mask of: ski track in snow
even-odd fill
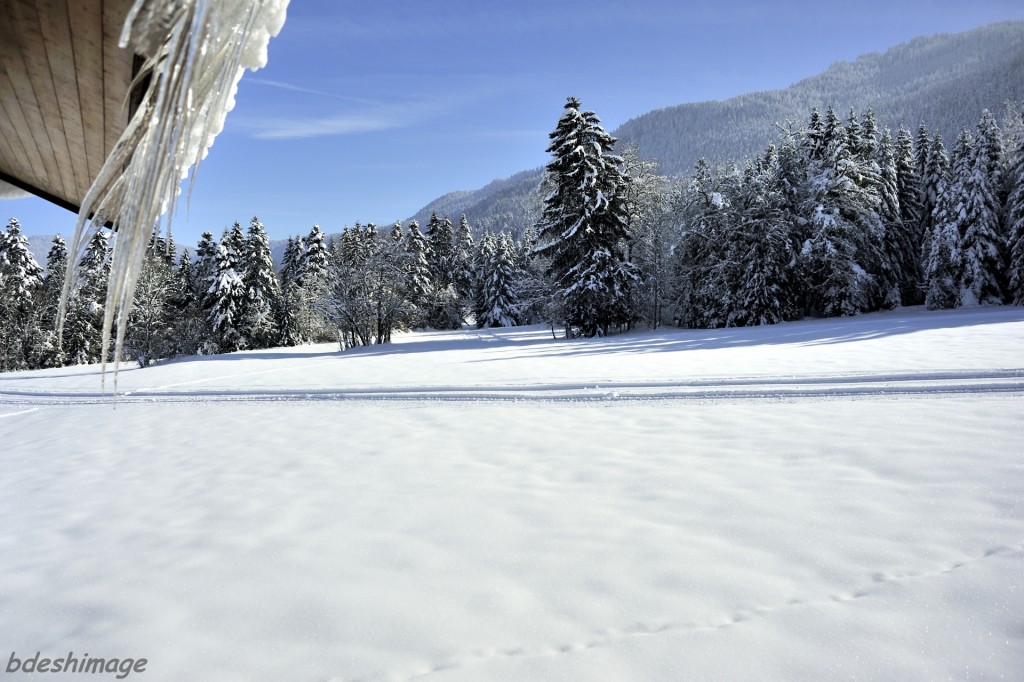
[[[870,575],[870,581],[847,591],[833,593],[813,599],[795,597],[783,603],[738,610],[722,619],[712,622],[699,623],[690,621],[670,622],[638,622],[622,628],[608,628],[596,632],[584,641],[557,644],[552,646],[531,649],[523,646],[506,646],[470,651],[464,655],[429,664],[411,673],[349,678],[346,682],[378,682],[383,679],[399,682],[409,682],[426,678],[449,670],[466,668],[500,659],[539,658],[558,656],[589,650],[613,646],[626,638],[655,636],[670,633],[693,633],[719,630],[740,625],[756,617],[769,617],[786,609],[831,607],[874,596],[888,587],[914,581],[940,578],[983,561],[999,556],[1024,560],[1024,543],[1018,548],[1002,545],[991,547],[980,555],[948,563],[936,569],[904,572],[897,575],[877,572]]]
[[[498,386],[419,386],[319,389],[213,389],[173,390],[178,387],[228,378],[283,371],[279,369],[206,378],[151,388],[146,387],[117,392],[87,391],[0,390],[0,404],[61,405],[77,404],[175,402],[212,403],[285,401],[296,402],[349,401],[568,401],[655,400],[762,400],[870,397],[952,394],[1024,393],[1024,369],[930,372],[900,374],[738,378],[726,380],[573,382]]]

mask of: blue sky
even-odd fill
[[[573,95],[599,114],[608,130],[654,108],[783,87],[821,71],[834,62],[885,49],[919,35],[959,31],[1006,19],[1024,19],[1024,4],[1015,1],[899,2],[712,2],[576,0],[430,0],[359,3],[330,0],[292,0],[283,32],[270,43],[268,67],[243,77],[236,107],[200,170],[189,210],[179,209],[173,227],[176,240],[192,247],[204,229],[218,235],[227,225],[259,215],[273,239],[307,232],[315,222],[331,233],[357,221],[387,223],[406,218],[447,191],[475,189],[494,179],[545,164],[547,134],[555,125],[566,96]],[[0,203],[1,217],[17,216],[28,234],[70,233],[74,216],[34,198]]]

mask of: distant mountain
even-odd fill
[[[861,115],[869,107],[874,109],[880,127],[897,128],[901,123],[913,131],[923,121],[931,131],[939,131],[950,146],[961,126],[974,127],[984,108],[1000,113],[1006,100],[1024,100],[1024,22],[1003,22],[961,33],[920,37],[882,53],[866,54],[851,62],[839,61],[824,72],[783,89],[752,93],[725,100],[686,104],[655,110],[624,123],[613,134],[619,138],[618,149],[634,144],[644,158],[658,160],[661,173],[671,175],[686,174],[702,155],[713,164],[731,159],[737,161],[763,150],[767,144],[777,139],[777,124],[806,121],[813,106],[823,110],[831,105],[844,120],[852,107]],[[454,218],[464,212],[475,227],[503,227],[517,232],[535,221],[540,209],[536,190],[542,177],[542,169],[533,169],[495,182],[473,192],[455,192],[437,199],[414,216],[422,222],[434,211]]]
[[[27,235],[29,249],[39,266],[46,268],[47,256],[52,245],[54,235]]]

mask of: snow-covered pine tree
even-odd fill
[[[247,340],[242,336],[238,328],[241,321],[241,315],[245,304],[246,294],[244,284],[237,270],[238,264],[232,254],[229,244],[221,242],[216,251],[217,270],[210,281],[208,290],[211,304],[207,312],[216,352],[223,353],[235,351],[246,347]]]
[[[0,370],[5,371],[29,368],[32,352],[40,337],[40,331],[36,325],[38,300],[42,285],[42,270],[36,262],[28,246],[28,241],[21,232],[20,224],[17,219],[11,217],[4,233],[0,233],[0,345]]]
[[[193,263],[190,251],[186,247],[182,252],[177,264],[173,280],[173,293],[171,297],[172,320],[171,325],[172,355],[194,355],[209,338],[207,322],[200,303],[201,293],[196,273],[198,263]]]
[[[509,234],[503,231],[496,239],[490,258],[483,266],[481,294],[481,307],[477,321],[477,327],[508,327],[517,325],[518,295],[517,287],[518,279],[515,264],[514,244]]]
[[[65,357],[60,341],[58,330],[58,320],[60,301],[68,264],[68,252],[66,242],[60,234],[53,238],[47,257],[46,273],[43,279],[41,301],[38,314],[38,325],[41,331],[41,343],[34,353],[33,366],[46,368],[64,366]],[[71,297],[77,297],[77,290],[72,290]]]
[[[1015,305],[1024,305],[1024,139],[1018,138],[1012,150],[1008,173],[1008,183],[1010,190],[1006,208],[1010,253],[1008,278],[1009,286],[1009,297]]]
[[[929,242],[936,226],[936,220],[941,186],[948,185],[948,178],[950,171],[950,161],[945,148],[943,139],[940,133],[935,133],[928,146],[925,170],[921,177],[923,233]]]
[[[300,268],[297,307],[297,319],[301,337],[311,341],[326,341],[331,339],[331,332],[326,325],[325,321],[316,308],[316,303],[327,285],[327,274],[329,258],[324,235],[319,225],[314,224],[305,242],[305,248]]]
[[[137,362],[141,368],[156,360],[173,356],[175,351],[175,342],[173,336],[175,281],[175,273],[173,267],[173,254],[169,253],[169,244],[154,233],[151,238],[149,247],[139,273],[122,348],[126,358]]]
[[[276,323],[279,335],[277,343],[283,346],[294,346],[303,342],[298,320],[298,307],[302,296],[300,279],[303,254],[304,247],[301,238],[289,237],[285,248],[280,276],[280,295],[275,313]]]
[[[962,180],[973,172],[973,142],[968,130],[962,129],[953,149],[952,168],[941,176],[936,185],[938,196],[933,217],[934,226],[931,233],[929,255],[926,270],[926,306],[930,309],[941,309],[954,308],[962,304],[962,274],[964,270],[960,226],[964,209]],[[939,147],[933,146],[933,153],[938,157],[937,151],[944,155],[941,149],[941,138],[935,137]],[[935,160],[929,158],[929,174],[935,173]]]
[[[109,232],[97,230],[89,241],[78,266],[78,296],[69,296],[64,325],[62,347],[69,362],[80,364],[100,362],[103,317],[110,266]]]
[[[433,213],[428,223],[426,235],[428,245],[427,256],[430,267],[435,289],[444,289],[453,283],[454,237],[454,228],[450,219],[446,216],[442,218]]]
[[[890,131],[886,127],[875,152],[879,168],[880,217],[883,231],[883,240],[880,246],[880,260],[877,275],[881,307],[889,309],[899,306],[903,301],[902,287],[909,277],[906,273],[913,270],[916,257],[913,241],[902,219],[902,213],[899,202],[899,181],[894,149]]]
[[[242,324],[245,334],[251,348],[268,348],[276,342],[278,334],[274,312],[280,292],[272,258],[268,235],[261,221],[255,215],[250,222],[245,242],[245,260],[243,281],[246,291],[247,303]]]
[[[861,139],[859,151],[860,155],[866,158],[873,158],[878,154],[879,136],[878,127],[874,110],[870,107],[865,111],[862,127]]]
[[[624,171],[630,179],[625,192],[630,235],[632,240],[630,258],[636,265],[642,282],[637,288],[635,305],[637,316],[645,321],[650,328],[657,329],[663,322],[663,312],[669,304],[671,287],[671,260],[670,256],[675,228],[671,203],[671,180],[657,173],[657,162],[640,158],[637,148],[628,148],[623,152]]]
[[[775,324],[793,315],[795,307],[792,293],[790,265],[796,259],[790,242],[792,216],[785,211],[777,159],[773,146],[766,153],[757,166],[748,166],[735,200],[738,225],[732,234],[733,244],[731,250],[741,266],[742,274],[737,283],[737,289],[732,298],[734,302],[727,325],[732,326]]]
[[[879,248],[882,241],[882,227],[880,217],[879,169],[874,159],[865,159],[852,153],[844,127],[831,123],[835,117],[830,108],[826,118],[827,146],[823,160],[810,162],[807,171],[803,216],[811,228],[811,236],[804,244],[800,257],[806,291],[806,308],[810,313],[824,316],[853,315],[873,308],[877,292],[876,273],[880,262]]]
[[[921,179],[918,173],[917,159],[912,136],[908,130],[901,126],[897,134],[895,150],[897,193],[900,210],[900,218],[911,248],[910,256],[907,261],[901,285],[903,305],[916,305],[923,302],[922,290],[924,277],[924,264],[926,257],[926,233],[922,232],[923,224],[921,197]]]
[[[423,234],[420,230],[418,221],[412,220],[409,225],[406,235],[406,274],[409,299],[416,312],[410,322],[410,326],[414,328],[426,324],[427,313],[433,296],[433,289],[430,265],[427,258],[427,252],[428,248]]]
[[[462,303],[456,281],[458,267],[455,254],[455,236],[453,224],[447,216],[441,218],[434,213],[431,217],[426,234],[427,242],[426,254],[431,274],[431,298],[426,311],[426,324],[436,329],[458,329],[463,322]]]
[[[550,259],[549,273],[555,282],[555,296],[560,299],[567,335],[593,336],[633,322],[633,312],[630,308],[632,292],[639,279],[635,266],[628,260],[628,218],[622,190],[629,179],[621,172],[622,159],[612,153],[616,140],[602,128],[595,112],[581,111],[579,99],[569,97],[556,129],[550,134],[551,143],[546,150],[554,156],[546,168],[552,191],[545,199],[543,213],[538,225],[538,253]]]
[[[453,255],[453,264],[452,275],[457,292],[465,307],[472,295],[473,279],[473,259],[475,251],[475,245],[470,226],[466,215],[462,214],[455,232],[455,247]]]
[[[954,170],[954,181],[960,194],[959,228],[962,269],[959,279],[961,287],[961,305],[1002,303],[1003,241],[1000,232],[1000,206],[995,194],[997,188],[992,182],[998,178],[999,159],[991,156],[1000,152],[992,146],[998,144],[998,127],[995,128],[996,143],[989,139],[986,124],[996,127],[994,118],[986,111],[966,162]]]
[[[683,326],[703,328],[727,326],[735,302],[734,297],[740,276],[740,264],[732,250],[735,246],[735,232],[738,223],[733,206],[741,180],[735,167],[714,175],[706,160],[702,157],[696,164],[693,178],[687,187],[678,210],[680,219],[683,225],[681,239],[676,251],[677,286],[677,314]]]
[[[192,279],[195,287],[195,295],[202,309],[205,310],[209,308],[209,286],[211,279],[217,273],[217,259],[218,245],[212,234],[207,231],[202,234],[196,249],[196,260]]]

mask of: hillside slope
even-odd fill
[[[738,160],[761,150],[777,137],[777,124],[805,121],[813,106],[823,110],[831,104],[844,119],[851,107],[860,112],[873,107],[880,125],[895,129],[900,123],[914,130],[921,121],[951,142],[961,127],[974,127],[985,108],[1001,112],[1005,101],[1024,99],[1024,22],[1003,22],[961,33],[920,37],[880,53],[866,54],[851,62],[837,62],[827,70],[784,89],[745,94],[727,100],[684,104],[649,112],[628,121],[614,131],[621,149],[628,145],[636,146],[643,157],[658,160],[662,174],[686,174],[702,155],[714,164],[729,159]],[[533,169],[493,183],[473,192],[455,192],[430,203],[415,216],[422,221],[433,211],[454,216],[465,213],[474,226],[506,228],[517,232],[536,220],[541,169]]]

